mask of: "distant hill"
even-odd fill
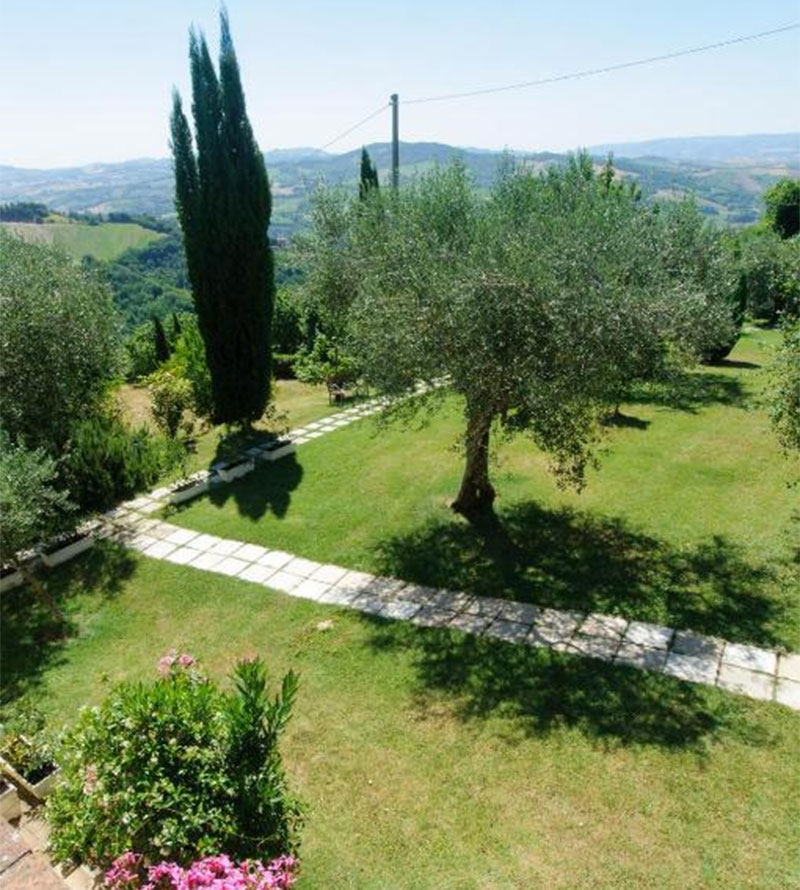
[[[113,260],[131,248],[140,248],[164,237],[162,234],[133,223],[116,223],[104,222],[92,225],[70,221],[56,222],[30,223],[20,222],[0,223],[3,228],[13,231],[27,241],[56,245],[75,258],[80,259],[84,256],[90,256],[97,260]]]
[[[594,154],[603,155],[613,152],[616,158],[654,158],[712,164],[750,163],[767,164],[786,164],[796,167],[800,164],[800,133],[783,133],[779,134],[751,134],[747,135],[676,138],[666,138],[635,142],[611,143],[592,146],[588,149]]]
[[[799,134],[779,134],[774,136],[708,137],[656,140],[644,143],[593,146],[590,150],[600,161],[612,149],[621,175],[637,179],[646,196],[674,197],[693,191],[705,213],[731,225],[755,221],[762,213],[761,194],[781,176],[800,176],[800,157],[796,150]],[[94,164],[83,167],[37,170],[0,166],[0,201],[36,201],[60,211],[108,213],[113,211],[166,217],[174,213],[172,168],[169,159],[142,159],[116,164]],[[309,196],[318,180],[356,187],[360,149],[335,156],[312,148],[279,149],[265,154],[274,193],[272,236],[290,236],[305,225],[309,210]],[[495,177],[501,153],[456,147],[439,143],[400,143],[401,181],[458,156],[470,168],[479,187],[487,187]],[[388,180],[392,150],[387,142],[368,145],[383,181]],[[563,161],[565,156],[547,152],[514,152],[515,156],[536,168]]]

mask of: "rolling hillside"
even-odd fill
[[[725,224],[744,224],[756,220],[762,212],[761,194],[781,176],[800,176],[800,156],[795,148],[800,140],[799,134],[657,140],[644,143],[624,143],[592,147],[591,152],[601,161],[610,149],[614,151],[616,166],[623,175],[637,180],[646,196],[675,197],[693,191],[705,212]],[[167,158],[49,170],[32,170],[0,166],[0,201],[39,201],[57,210],[107,213],[112,211],[167,216],[174,214],[171,163]],[[360,149],[335,156],[306,147],[265,153],[274,193],[272,233],[274,237],[289,237],[304,225],[308,213],[310,193],[318,180],[355,186]],[[455,147],[438,143],[401,143],[401,180],[459,156],[472,171],[479,186],[488,186],[496,172],[501,152]],[[384,181],[389,175],[390,144],[378,143],[367,146]],[[564,156],[546,152],[515,152],[515,156],[537,167],[562,160]]]
[[[107,222],[89,225],[85,223],[72,222],[16,223],[0,223],[0,224],[29,241],[56,245],[78,260],[87,254],[95,259],[105,261],[115,259],[131,248],[141,248],[163,237],[162,234],[133,223],[113,223]]]

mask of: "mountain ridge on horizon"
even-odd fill
[[[694,192],[704,213],[735,225],[753,222],[762,213],[761,194],[782,176],[800,176],[800,134],[749,134],[743,137],[696,137],[591,146],[587,149],[599,163],[612,151],[619,175],[636,179],[646,197],[672,198]],[[79,167],[31,169],[0,165],[0,201],[35,201],[62,212],[125,213],[165,217],[174,215],[172,162],[168,157],[105,163],[97,162]],[[311,192],[319,178],[354,189],[357,183],[359,148],[336,155],[304,147],[265,152],[274,194],[271,233],[288,238],[307,223]],[[501,150],[475,150],[434,142],[400,142],[401,182],[457,156],[465,162],[479,188],[487,188],[495,178]],[[564,161],[568,153],[507,150],[536,169]],[[391,162],[391,143],[381,142],[366,145],[384,182],[388,180]],[[685,157],[690,151],[711,156],[711,160]],[[660,148],[673,157],[653,156],[653,148]]]

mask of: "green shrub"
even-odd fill
[[[278,353],[295,353],[303,344],[305,333],[304,313],[300,301],[298,291],[282,288],[277,291],[273,317],[271,334],[273,350]]]
[[[279,380],[285,380],[296,379],[295,363],[298,357],[296,354],[273,353],[272,359],[273,361],[273,376]]]
[[[135,380],[148,375],[157,369],[159,363],[156,354],[152,323],[148,323],[138,326],[124,343],[127,357],[126,375],[128,379]]]
[[[313,349],[308,353],[299,355],[295,363],[296,377],[303,382],[314,384],[324,383],[345,386],[353,384],[357,381],[360,375],[360,370],[354,358],[343,352],[324,334],[318,333],[315,340]]]
[[[82,711],[75,727],[65,736],[61,762],[63,779],[48,804],[52,848],[58,860],[105,866],[127,850],[136,850],[151,864],[167,858],[184,865],[201,856],[224,851],[234,858],[267,858],[296,849],[300,824],[299,805],[289,794],[277,744],[289,718],[298,685],[294,673],[285,675],[280,693],[272,700],[268,698],[265,667],[260,660],[240,662],[234,672],[235,689],[227,694],[198,672],[191,655],[171,653],[159,662],[160,679],[149,683],[124,683],[114,688],[99,708]]]
[[[192,395],[192,409],[197,417],[210,418],[213,412],[213,395],[210,373],[206,359],[205,346],[195,316],[183,316],[181,323],[181,333],[176,342],[171,365],[190,383]]]
[[[67,486],[75,501],[83,510],[102,510],[151,487],[165,471],[178,464],[184,455],[182,445],[156,436],[145,426],[130,430],[116,414],[106,413],[77,422],[73,429],[73,434],[61,469]]]
[[[183,421],[184,413],[193,405],[193,394],[191,383],[175,369],[161,368],[148,377],[148,386],[152,401],[151,412],[159,428],[171,439],[175,439]]]

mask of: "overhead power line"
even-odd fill
[[[323,151],[371,120],[389,107],[389,103],[384,103],[384,104],[364,118],[344,131],[319,148],[320,151]]]
[[[577,79],[649,64],[718,49],[733,45],[756,40],[800,28],[800,23],[794,23],[782,27],[695,47],[617,64],[534,80],[501,86],[407,100],[403,100],[404,105],[418,104],[460,99],[512,90],[524,89],[573,79]]]

